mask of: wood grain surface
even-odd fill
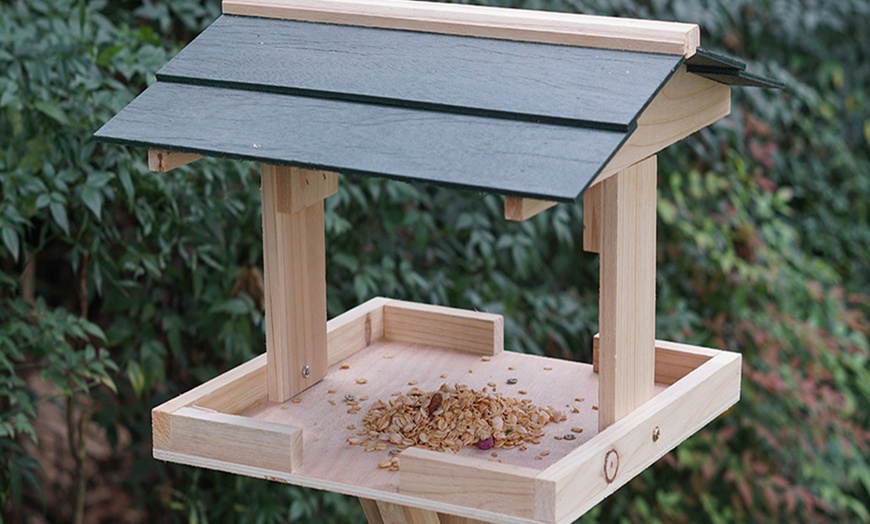
[[[417,1],[391,0],[223,0],[223,13],[263,17],[452,34],[577,46],[629,50],[692,56],[700,42],[700,28],[695,24],[587,15],[571,13]]]

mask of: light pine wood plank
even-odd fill
[[[222,374],[215,378],[152,409],[152,421],[153,445],[155,449],[169,449],[171,432],[170,423],[170,415],[179,409],[206,398],[220,391],[234,391],[237,383],[255,384],[260,380],[265,383],[265,373],[266,355],[261,355]],[[235,402],[234,398],[229,401]]]
[[[148,149],[148,163],[149,171],[156,172],[165,173],[177,168],[201,159],[204,156],[194,153],[187,153],[164,150]]]
[[[399,493],[417,496],[450,504],[473,507],[484,511],[496,511],[520,517],[546,521],[552,519],[552,509],[540,501],[552,495],[554,486],[546,482],[537,482],[538,470],[416,448],[408,448],[399,457],[401,472],[399,482]]]
[[[267,398],[266,359],[262,358],[258,362],[263,363],[260,367],[225,384],[211,392],[204,395],[189,405],[228,414],[238,414],[263,401]]]
[[[385,524],[381,516],[377,501],[361,497],[357,500],[359,500],[368,524]]]
[[[286,189],[279,180],[281,176],[292,176],[289,168],[264,164],[261,171],[262,178],[264,273],[266,296],[267,381],[270,401],[282,402],[322,379],[326,372],[328,359],[327,352],[325,250],[323,203],[310,205],[293,214],[279,213],[278,203]]]
[[[336,193],[338,189],[338,177],[337,173],[326,171],[317,171],[287,166],[283,167],[269,166],[274,172],[277,195],[277,212],[291,214],[300,212],[306,207],[319,204],[328,197]]]
[[[486,521],[465,517],[456,516],[443,513],[439,513],[438,516],[439,516],[440,524],[488,524]]]
[[[718,355],[674,385],[676,396],[668,388],[626,417],[606,430],[612,436],[602,442],[597,435],[596,412],[589,408],[594,401],[598,378],[589,365],[506,352],[484,362],[475,354],[383,341],[347,358],[348,369],[333,366],[325,379],[300,396],[300,403],[261,403],[244,412],[244,417],[302,429],[306,434],[304,462],[292,473],[279,470],[278,461],[259,466],[222,459],[204,458],[193,451],[186,453],[154,447],[155,458],[348,494],[489,522],[533,524],[543,521],[570,522],[582,507],[588,508],[644,468],[635,464],[634,447],[642,447],[637,459],[650,463],[729,406],[739,395],[739,355],[686,346],[685,352]],[[478,389],[493,380],[502,394],[517,395],[515,388],[528,388],[529,397],[538,405],[564,406],[583,396],[588,400],[576,403],[581,413],[569,412],[566,422],[548,425],[541,445],[524,453],[517,450],[499,450],[499,455],[507,464],[483,461],[479,449],[464,449],[458,456],[466,472],[473,472],[481,461],[492,466],[508,465],[535,472],[536,512],[550,511],[551,517],[542,519],[467,506],[401,493],[398,485],[406,467],[397,474],[378,469],[378,462],[388,457],[387,453],[366,453],[344,441],[354,433],[345,426],[353,423],[359,428],[368,403],[389,398],[391,391],[408,389],[407,380],[413,379],[421,389],[434,389],[443,381],[462,382]],[[622,458],[613,485],[599,487],[596,475],[603,477],[603,458],[612,442]],[[344,392],[368,397],[361,413],[349,414],[342,403],[331,405],[327,400],[340,398]],[[585,429],[575,441],[558,441],[551,438],[579,425]],[[665,449],[644,450],[655,426],[660,425],[660,441]],[[568,459],[582,463],[578,471],[562,471],[561,464]],[[586,461],[575,458],[592,443],[596,451]],[[532,458],[545,448],[552,453],[539,462]],[[264,368],[262,356],[243,366]],[[506,386],[507,377],[518,377],[518,385]],[[355,382],[361,375],[369,379],[365,385]],[[189,393],[183,401],[197,402]],[[703,377],[717,375],[711,384]],[[188,432],[194,441],[199,433]],[[212,382],[226,383],[220,376]],[[674,345],[672,349],[678,351],[685,346]],[[701,382],[706,389],[694,389]]]
[[[349,357],[374,343],[383,339],[384,335],[383,307],[392,301],[389,299],[376,297],[327,322],[328,365],[331,366]]]
[[[383,524],[440,524],[437,513],[433,511],[381,501],[378,501],[377,504]]]
[[[718,350],[660,340],[655,340],[655,383],[671,385],[689,374],[718,353]],[[598,334],[593,339],[593,369],[598,373],[599,365],[599,350],[600,338]]]
[[[269,468],[293,473],[302,463],[302,429],[293,426],[272,423],[255,419],[203,410],[198,408],[184,407],[170,414],[171,436],[169,449],[174,452],[194,455],[209,460],[242,464],[255,467]]]
[[[606,180],[601,189],[600,287],[599,418],[599,432],[628,414],[653,396],[655,365],[655,274],[656,220],[656,157],[651,157]]]
[[[654,400],[643,405],[615,423],[559,462],[543,471],[538,479],[556,483],[557,507],[555,518],[556,522],[571,522],[605,498],[738,401],[740,394],[741,356],[735,353],[720,352],[691,374],[656,396]],[[605,464],[609,462],[612,466],[606,471]],[[617,457],[618,468],[612,467]]]
[[[550,201],[527,198],[510,196],[506,196],[504,202],[504,209],[505,219],[515,221],[525,221],[550,208],[556,205],[556,202]]]
[[[376,401],[390,402],[395,391],[408,392],[415,387],[425,391],[435,391],[443,384],[464,384],[479,391],[492,383],[496,384],[496,392],[512,397],[532,400],[537,406],[552,406],[565,412],[567,421],[545,425],[545,434],[538,445],[529,445],[527,451],[498,449],[498,458],[473,446],[463,447],[456,456],[485,462],[503,460],[504,464],[541,471],[597,434],[597,412],[591,408],[596,403],[598,375],[593,372],[591,365],[504,351],[485,360],[478,354],[430,346],[382,340],[332,366],[322,381],[287,402],[281,403],[263,402],[245,411],[245,416],[301,427],[305,433],[305,462],[299,472],[302,477],[331,480],[342,485],[395,493],[404,470],[396,473],[377,467],[380,462],[390,458],[389,450],[365,453],[362,447],[349,445],[347,439],[364,426],[364,416]],[[361,411],[354,413],[343,400],[348,393],[360,400]],[[576,427],[583,429],[574,441],[556,440],[554,436],[564,435]],[[467,515],[482,520],[493,520],[484,509]],[[507,384],[509,378],[517,378],[517,384]],[[464,513],[441,508],[447,513],[458,514]],[[549,454],[536,460],[544,450]]]
[[[504,329],[503,316],[494,314],[477,312],[439,306],[400,301],[392,301],[384,306],[384,338],[387,340],[429,345],[459,350],[484,355],[493,355],[502,352],[504,347],[503,333]]]
[[[693,56],[700,42],[700,31],[698,25],[690,24],[539,11],[400,0],[223,0],[223,13],[230,14],[418,31],[578,46]]]
[[[726,85],[687,72],[684,64],[665,85],[638,118],[637,127],[627,140],[596,177],[593,184],[598,184],[622,170],[651,156],[697,131],[717,121],[730,113],[731,106],[730,87]]]
[[[601,223],[602,204],[601,201],[601,185],[597,184],[587,188],[583,195],[583,247],[584,251],[594,253],[599,253],[600,249]]]

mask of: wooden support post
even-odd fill
[[[583,195],[583,248],[585,252],[600,253],[601,215],[601,201],[602,195],[601,188],[601,184],[596,184],[589,187]]]
[[[653,397],[655,362],[655,280],[656,214],[656,157],[652,156],[622,171],[601,183],[600,234],[600,327],[599,430],[603,430]]]
[[[324,222],[323,199],[337,191],[337,174],[262,164],[263,238],[266,302],[267,377],[269,400],[282,402],[324,378],[327,367],[326,292]]]

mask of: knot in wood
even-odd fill
[[[613,482],[618,472],[619,464],[619,457],[618,453],[614,448],[606,454],[604,461],[604,470],[605,478],[608,484]]]

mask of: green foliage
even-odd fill
[[[92,396],[99,405],[91,416],[128,463],[125,490],[151,521],[360,522],[360,509],[351,498],[154,461],[150,451],[150,408],[263,351],[263,323],[256,286],[243,285],[262,262],[258,178],[253,165],[209,160],[163,175],[147,173],[143,152],[94,143],[92,133],[144,88],[167,59],[220,13],[217,0],[29,1],[0,2],[0,268],[0,507],[12,520],[40,510],[40,464],[27,453],[38,406]],[[870,109],[866,2],[675,0],[562,0],[494,1],[490,4],[693,21],[704,27],[704,46],[731,51],[789,86],[784,92],[736,89],[733,116],[660,155],[658,336],[740,351],[745,358],[742,402],[596,508],[584,520],[672,522],[867,520],[870,504],[868,335],[870,235]],[[597,317],[597,259],[581,251],[582,208],[562,204],[523,224],[505,222],[499,197],[342,176],[340,190],[326,205],[328,308],[331,316],[377,295],[504,313],[508,349],[588,361]],[[34,376],[54,386],[49,397],[33,388]]]

